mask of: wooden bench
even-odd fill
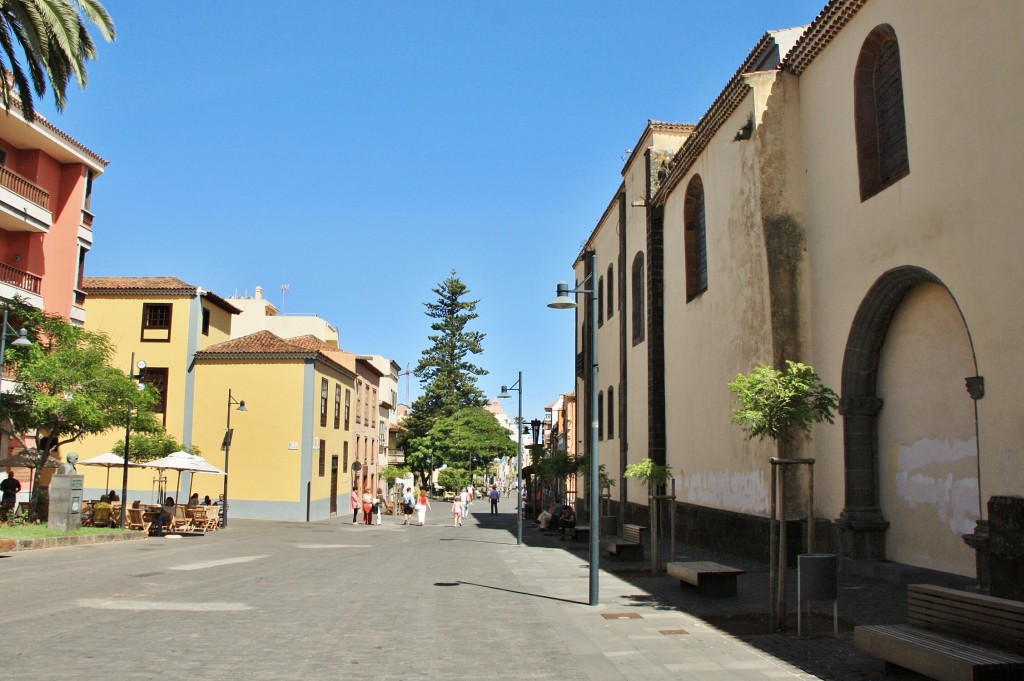
[[[643,547],[642,538],[648,527],[632,524],[623,524],[622,535],[617,537],[600,539],[600,548],[612,555],[617,555],[628,559],[643,560]]]
[[[1020,602],[930,585],[908,585],[908,624],[859,626],[854,629],[855,647],[885,660],[887,673],[899,668],[909,669],[941,681],[1024,678],[1024,603]]]
[[[685,583],[695,586],[700,594],[711,596],[737,596],[737,576],[746,572],[741,569],[731,567],[708,561],[696,561],[694,562],[668,562],[667,567],[667,572],[670,576],[678,578],[681,586]]]

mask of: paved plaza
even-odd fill
[[[588,606],[587,547],[540,533],[527,521],[523,546],[516,546],[514,504],[503,498],[499,515],[472,514],[463,527],[453,527],[447,504],[436,501],[424,527],[402,525],[401,518],[386,517],[383,526],[354,526],[344,517],[310,524],[233,520],[229,529],[204,536],[162,538],[0,554],[2,675],[9,679],[459,679],[644,680],[883,679],[883,663],[853,649],[850,623],[902,620],[903,588],[885,582],[842,576],[840,584],[841,637],[831,638],[831,623],[816,617],[811,635],[767,634],[760,619],[767,607],[767,567],[729,557],[730,563],[746,569],[735,598],[706,598],[680,588],[676,579],[651,575],[646,563],[602,562],[599,606]],[[683,546],[676,558],[723,558]],[[888,679],[918,679],[910,674]]]

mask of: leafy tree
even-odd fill
[[[35,117],[33,94],[40,97],[45,95],[48,81],[52,86],[57,109],[63,111],[66,105],[67,86],[72,76],[83,89],[87,83],[86,62],[97,58],[98,54],[86,24],[85,18],[96,27],[103,38],[109,42],[115,39],[115,27],[112,19],[99,0],[1,0],[0,5],[0,65],[9,71],[26,120],[32,121]],[[7,77],[0,80],[0,99],[9,112],[14,93]],[[27,66],[27,75],[20,61],[18,46]]]
[[[812,367],[786,359],[786,371],[760,364],[748,375],[738,375],[728,387],[736,396],[738,408],[733,410],[732,422],[741,425],[747,433],[747,439],[767,437],[777,443],[780,458],[788,458],[789,446],[796,431],[801,431],[809,438],[813,424],[824,422],[833,423],[833,413],[838,405],[837,394],[824,385]],[[784,628],[786,619],[786,522],[776,523],[773,516],[770,528],[770,606],[769,621],[772,629]],[[777,517],[783,521],[787,518],[786,495],[781,494]],[[813,499],[807,501],[808,508],[813,507]]]
[[[411,406],[410,413],[402,423],[406,430],[400,439],[400,446],[405,450],[408,463],[425,475],[436,443],[429,440],[428,435],[438,420],[452,416],[466,407],[483,407],[487,401],[483,392],[476,384],[478,377],[486,375],[487,371],[471,362],[469,357],[483,352],[482,342],[485,334],[467,329],[468,325],[479,316],[475,311],[479,300],[464,300],[470,291],[453,270],[448,278],[432,291],[438,296],[436,302],[425,303],[427,316],[435,320],[430,327],[435,333],[428,336],[432,345],[423,352],[414,372],[425,391]]]
[[[429,433],[430,448],[435,454],[435,467],[441,463],[454,467],[469,468],[471,461],[477,461],[482,466],[490,463],[495,457],[515,455],[517,445],[509,436],[509,431],[501,425],[493,414],[482,408],[473,407],[464,409],[449,417],[439,419]]]
[[[404,478],[409,475],[409,469],[402,467],[388,466],[380,471],[379,478],[386,481],[388,488],[391,488],[396,480],[400,478]]]
[[[667,483],[671,478],[671,466],[655,464],[651,458],[645,458],[644,460],[627,466],[624,471],[624,476],[639,479],[649,484],[660,485]]]
[[[195,444],[185,447],[178,443],[176,439],[165,431],[161,430],[153,433],[140,432],[131,434],[131,443],[129,455],[129,460],[138,463],[150,461],[161,458],[177,451],[186,451],[200,456],[201,452]],[[124,440],[120,439],[113,445],[112,452],[120,456],[124,456]],[[135,418],[131,429],[135,430]]]
[[[37,461],[33,488],[39,488],[43,465],[47,458],[61,446],[75,441],[86,435],[102,433],[112,428],[125,426],[129,411],[133,409],[132,429],[141,432],[158,432],[160,425],[151,411],[158,398],[154,391],[139,390],[136,382],[123,372],[111,366],[113,347],[106,335],[76,327],[57,316],[42,316],[23,310],[16,310],[19,320],[24,322],[34,345],[26,348],[8,347],[5,358],[12,366],[15,383],[14,390],[0,401],[0,423],[10,423],[13,433],[33,435],[38,448],[29,452]],[[17,300],[11,307],[18,308]]]
[[[468,486],[470,478],[467,470],[459,468],[453,468],[449,467],[439,471],[437,478],[438,484],[445,489],[457,492],[461,489]]]
[[[802,431],[808,438],[813,424],[823,422],[834,423],[833,414],[839,404],[836,393],[822,384],[813,367],[786,359],[787,369],[783,371],[770,366],[759,365],[748,375],[739,374],[728,387],[736,396],[738,408],[733,411],[732,423],[741,425],[747,433],[748,439],[768,437],[780,445],[780,456],[784,457],[795,431]]]

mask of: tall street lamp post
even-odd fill
[[[120,528],[126,528],[128,476],[130,449],[131,419],[133,405],[129,402],[126,418],[126,426],[124,452],[124,458],[121,495]],[[131,355],[131,361],[129,373],[129,378],[135,381],[139,381],[138,387],[140,391],[145,389],[145,384],[140,381],[148,364],[143,360],[135,361],[134,351]]]
[[[588,381],[589,387],[590,437],[590,483],[589,487],[590,519],[590,551],[589,604],[594,606],[599,604],[599,532],[600,522],[598,496],[600,488],[598,450],[598,417],[596,413],[598,386],[597,332],[598,302],[596,287],[597,260],[596,253],[590,251],[589,258],[590,272],[577,288],[570,290],[566,282],[557,283],[556,298],[547,306],[557,309],[575,309],[578,305],[570,295],[585,294],[589,295],[589,317],[586,321],[590,328],[590,369]],[[581,288],[589,283],[589,288]]]
[[[508,393],[512,390],[518,391],[518,409],[517,432],[518,439],[517,460],[517,545],[522,545],[523,506],[522,501],[523,488],[522,471],[522,452],[523,446],[522,441],[523,427],[522,404],[522,373],[520,370],[517,382],[510,387],[502,385],[498,399],[506,399],[512,396]]]
[[[10,344],[15,347],[25,347],[30,346],[34,343],[27,336],[28,331],[24,328],[17,332],[8,322],[8,310],[4,309],[3,313],[0,337],[0,396],[2,396],[2,366],[5,360],[7,340],[8,336],[14,336],[17,338]]]
[[[237,411],[247,411],[244,400],[235,400],[229,387],[227,402],[227,407],[226,430],[222,444],[222,448],[225,453],[224,480],[222,506],[222,527],[226,528],[228,523],[228,493],[229,471],[229,455],[233,432],[231,425],[231,407],[237,405]]]
[[[543,509],[544,505],[544,493],[543,481],[537,472],[536,463],[543,458],[544,453],[542,432],[541,427],[543,422],[539,419],[532,419],[530,423],[532,434],[531,459],[531,466],[533,466],[535,483],[532,488],[534,498],[532,507],[535,514],[535,519],[539,519],[539,516]]]

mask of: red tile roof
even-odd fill
[[[87,294],[95,296],[106,295],[156,296],[184,296],[189,297],[199,295],[207,298],[213,303],[233,314],[240,314],[241,310],[214,293],[187,283],[176,277],[170,276],[161,277],[83,277],[82,288]]]
[[[283,339],[270,331],[262,330],[249,335],[215,344],[195,354],[196,360],[237,359],[297,359],[301,360],[314,359],[330,365],[347,376],[355,377],[354,372],[339,362],[337,358],[331,356],[332,352],[326,344],[312,336],[302,336],[291,339]],[[323,343],[323,348],[315,346],[319,343]]]

